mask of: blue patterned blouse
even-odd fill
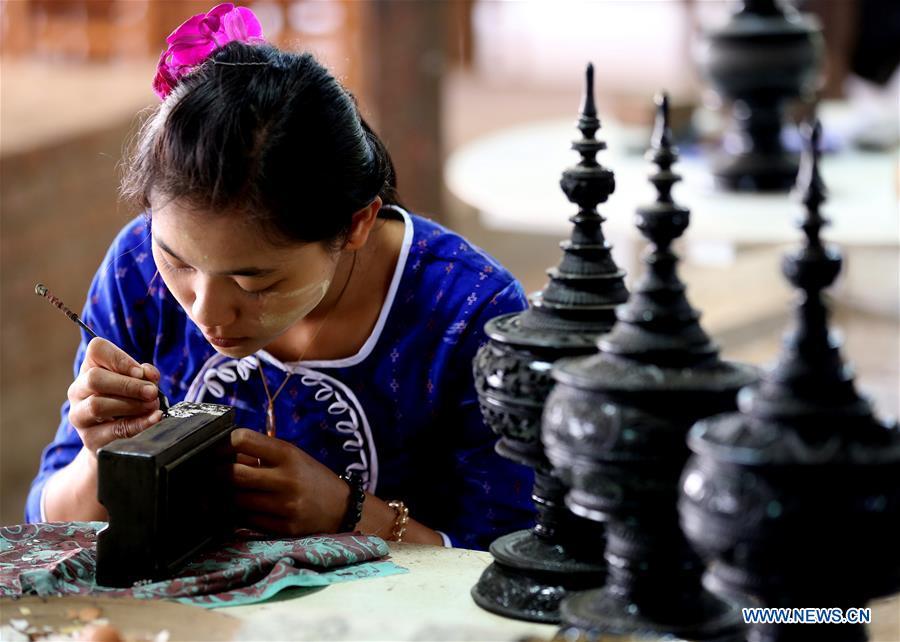
[[[141,362],[153,362],[163,374],[161,386],[173,403],[183,400],[223,403],[236,407],[237,425],[264,432],[266,399],[257,364],[260,359],[270,387],[278,387],[288,372],[294,374],[274,403],[280,438],[290,441],[338,473],[355,470],[363,477],[367,490],[384,499],[403,499],[412,517],[443,533],[447,545],[484,549],[496,536],[532,525],[531,471],[494,453],[495,436],[482,420],[474,390],[471,364],[477,348],[486,340],[482,325],[493,316],[526,308],[527,302],[519,283],[496,261],[458,235],[430,221],[388,205],[381,212],[404,220],[406,229],[402,249],[388,294],[375,328],[358,353],[344,359],[283,363],[263,350],[239,360],[215,352],[155,274],[148,220],[138,216],[118,234],[92,284],[82,319],[99,334],[115,343]],[[42,490],[49,476],[72,461],[83,444],[68,420],[69,404],[61,407],[61,422],[53,442],[45,449],[27,501],[26,520],[42,520]],[[73,368],[78,373],[88,341],[84,335]]]

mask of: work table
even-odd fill
[[[552,639],[558,626],[518,621],[497,616],[476,606],[469,591],[492,560],[488,552],[414,544],[389,542],[392,562],[408,569],[408,573],[336,584],[320,589],[294,589],[283,592],[273,599],[259,604],[219,609],[215,612],[239,618],[242,622],[236,635],[237,640],[297,640],[446,641],[513,642],[527,638]],[[900,642],[900,595],[868,604],[873,608],[869,642]]]
[[[390,542],[391,560],[410,572],[385,577],[341,583],[318,589],[289,590],[264,603],[221,609],[217,612],[240,618],[242,624],[236,638],[242,640],[477,640],[484,642],[519,639],[530,636],[549,639],[556,632],[557,626],[517,621],[494,615],[476,606],[468,591],[492,560],[490,553],[463,549]]]

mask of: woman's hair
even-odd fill
[[[241,212],[258,219],[273,238],[283,241],[340,243],[351,227],[351,215],[380,196],[385,204],[399,204],[393,165],[386,148],[360,115],[353,96],[310,54],[292,54],[267,45],[232,42],[220,48],[184,78],[142,127],[127,161],[121,188],[122,197],[148,210],[151,198],[178,201],[196,209],[226,213]]]

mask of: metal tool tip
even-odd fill
[[[40,283],[36,284],[35,289],[34,289],[36,294],[42,296],[46,296],[48,289],[45,285],[44,285]]]

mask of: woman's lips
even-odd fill
[[[225,338],[218,338],[205,335],[208,342],[215,346],[223,348],[229,348],[234,347],[246,341],[247,337]]]

